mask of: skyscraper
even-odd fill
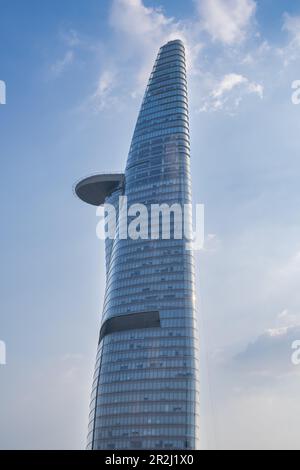
[[[193,252],[186,249],[186,239],[162,238],[160,226],[158,239],[127,239],[119,237],[120,223],[117,219],[115,240],[106,239],[106,290],[91,401],[88,449],[196,449],[199,445],[199,403],[198,360],[199,356],[196,320]],[[128,197],[128,206],[138,203],[149,207],[153,204],[182,205],[191,204],[190,150],[188,104],[185,53],[185,48],[180,39],[166,43],[159,51],[144,97],[130,148],[125,174],[97,175],[82,181],[76,186],[76,193],[84,201],[98,206],[107,203],[112,204],[119,214],[119,196]],[[170,231],[174,236],[174,220]]]

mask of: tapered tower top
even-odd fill
[[[148,145],[156,137],[170,137],[174,135],[182,135],[188,146],[189,144],[188,107],[185,53],[184,42],[180,39],[176,39],[168,42],[160,48],[151,74],[148,83],[133,136],[127,162],[126,171],[144,159],[143,154],[140,149]],[[95,206],[103,205],[107,197],[118,189],[124,189],[126,178],[126,172],[116,174],[97,174],[79,181],[75,187],[75,193],[82,201]]]

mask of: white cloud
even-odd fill
[[[288,32],[289,33],[291,37],[293,42],[300,46],[300,16],[292,16],[286,13],[284,16],[284,19],[283,30]]]
[[[246,78],[240,75],[232,73],[232,74],[225,75],[221,82],[217,85],[216,89],[212,92],[212,96],[213,98],[217,98],[222,97],[225,93],[229,92],[234,88],[244,83],[247,83],[248,81]]]
[[[200,16],[202,28],[212,37],[213,41],[219,41],[227,45],[231,45],[236,44],[245,39],[250,24],[256,10],[256,3],[252,0],[195,0],[197,5]]]
[[[94,41],[93,39],[84,36],[80,33],[73,29],[68,30],[61,30],[58,35],[58,39],[63,47],[60,58],[53,60],[51,65],[47,67],[47,72],[51,71],[49,75],[53,78],[59,78],[67,70],[69,66],[73,64],[79,59],[79,63],[85,63],[89,54],[100,56],[102,52],[103,47],[100,41]]]
[[[161,36],[163,28],[173,23],[173,18],[167,18],[163,13],[161,9],[146,7],[141,0],[114,0],[111,13],[111,23],[114,28],[120,32],[122,32],[134,38],[139,37],[144,37],[144,40],[149,40],[149,35],[153,37],[157,34]]]
[[[300,16],[293,16],[287,13],[283,14],[283,25],[282,30],[288,33],[289,39],[288,44],[284,47],[277,49],[278,55],[282,57],[284,66],[287,67],[293,62],[299,60],[300,36]]]
[[[117,84],[117,76],[116,72],[110,69],[108,69],[101,72],[97,85],[96,90],[89,99],[89,103],[93,108],[97,112],[117,104],[118,100],[114,93],[114,89]]]
[[[240,89],[240,93],[230,101],[229,108],[237,109],[245,93],[263,96],[263,86],[255,82],[251,82],[241,75],[233,74],[225,75],[223,83],[218,84],[215,78],[216,71],[210,72],[211,64],[207,64],[203,74],[204,59],[203,29],[211,33],[214,39],[218,39],[229,45],[244,38],[255,12],[256,4],[253,0],[212,0],[199,2],[195,0],[200,14],[200,23],[198,16],[181,21],[167,15],[163,9],[145,5],[143,0],[112,0],[110,15],[110,24],[115,34],[114,39],[116,46],[115,53],[103,60],[102,68],[106,69],[112,67],[118,71],[119,83],[110,87],[109,93],[102,89],[102,77],[98,78],[100,84],[94,96],[101,103],[106,102],[108,96],[123,96],[122,100],[130,98],[136,99],[141,97],[143,93],[152,68],[155,57],[160,46],[170,40],[178,38],[183,40],[186,46],[187,66],[190,73],[190,88],[191,94],[195,91],[194,101],[196,109],[207,110],[224,110],[225,103],[229,103],[228,96],[232,90]],[[199,60],[199,56],[202,51],[203,62]],[[202,96],[210,97],[203,101]],[[214,90],[219,84],[220,90]],[[199,96],[199,86],[202,91]],[[75,35],[75,42],[79,36]],[[211,87],[206,85],[210,81]]]
[[[120,47],[126,47],[126,54],[142,56],[147,60],[150,55],[152,61],[159,47],[166,42],[175,39],[179,39],[186,40],[186,37],[183,25],[171,17],[166,16],[161,8],[146,7],[142,0],[113,0],[110,18],[111,25],[116,33],[126,38],[126,45],[120,41]]]
[[[264,91],[263,85],[251,81],[246,77],[242,75],[234,73],[230,73],[225,75],[220,81],[215,84],[209,95],[208,99],[205,99],[200,110],[201,112],[206,111],[213,111],[225,109],[228,111],[232,111],[238,107],[243,97],[248,94],[255,94],[262,99]]]
[[[248,373],[257,374],[262,371],[271,378],[276,378],[278,375],[289,374],[294,371],[298,374],[299,370],[295,370],[291,360],[293,341],[298,340],[300,332],[300,325],[298,324],[291,326],[278,326],[268,329],[254,340],[248,344],[244,351],[237,355],[236,355],[235,359],[239,365],[243,365],[244,369],[244,372]]]
[[[104,110],[113,110],[114,112],[122,110],[124,104],[117,91],[119,85],[118,74],[114,68],[109,68],[102,70],[94,87],[94,91],[91,92],[79,106],[75,108],[75,112],[88,112],[90,116],[92,114],[97,114]]]
[[[300,325],[300,315],[297,311],[297,313],[292,313],[289,309],[285,309],[278,315],[277,320],[278,324],[281,325],[281,328],[284,329],[299,327]]]
[[[263,86],[255,81],[248,80],[244,75],[230,74],[225,75],[223,81],[218,82],[216,77],[224,73],[225,63],[214,57],[205,56],[204,30],[209,32],[214,40],[219,40],[229,46],[245,37],[251,23],[256,7],[254,0],[194,0],[200,16],[196,15],[182,21],[168,15],[163,9],[144,4],[143,0],[112,0],[109,20],[113,33],[109,55],[102,50],[101,59],[101,70],[116,70],[119,81],[108,79],[107,71],[99,77],[96,91],[91,94],[89,102],[99,103],[94,108],[100,110],[108,104],[125,104],[130,99],[141,99],[157,53],[162,44],[177,38],[182,39],[186,45],[187,65],[190,79],[189,84],[194,108],[201,111],[218,110],[236,111],[244,95],[251,94],[263,97]],[[67,38],[67,43],[76,47],[81,39],[77,32],[69,31]],[[242,52],[246,62],[256,63],[251,50]],[[226,63],[233,67],[237,62],[242,65],[242,58],[238,55],[233,59],[229,57]]]
[[[97,88],[96,95],[100,98],[107,96],[107,95],[111,89],[114,83],[115,77],[114,73],[111,71],[107,70],[102,73],[99,79],[98,87]]]
[[[51,73],[54,78],[57,78],[63,74],[63,73],[67,68],[69,66],[73,63],[74,59],[74,53],[72,50],[68,50],[65,54],[63,58],[55,62],[50,68]]]
[[[98,80],[96,91],[86,101],[97,111],[117,105],[118,107],[127,100],[140,98],[144,92],[158,50],[164,42],[177,38],[185,40],[183,27],[172,18],[167,16],[161,8],[146,7],[142,0],[113,0],[111,4],[109,21],[114,33],[114,42],[111,46],[111,53],[102,58],[102,70]],[[115,80],[118,75],[119,80]]]
[[[118,35],[119,47],[127,58],[134,57],[142,62],[137,75],[137,90],[130,92],[134,96],[140,94],[145,87],[145,83],[149,76],[154,59],[161,45],[171,40],[178,39],[182,39],[187,45],[188,41],[184,25],[173,18],[166,15],[161,8],[146,7],[142,0],[113,0],[110,17],[110,24]],[[199,46],[191,49],[193,56],[199,52]]]
[[[263,85],[256,83],[252,82],[248,82],[248,89],[249,93],[257,94],[261,99],[263,99],[264,93],[264,89]]]
[[[278,315],[278,319],[282,319],[287,317],[288,313],[288,310],[286,309],[284,310]]]
[[[83,45],[84,43],[82,39],[80,38],[79,34],[76,30],[72,29],[71,30],[65,31],[62,32],[61,35],[62,38],[65,43],[71,48],[77,47]]]
[[[266,335],[272,338],[276,338],[277,337],[286,335],[288,330],[288,327],[282,327],[280,328],[273,328],[269,329],[266,331]]]

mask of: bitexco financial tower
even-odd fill
[[[186,249],[186,239],[124,239],[118,236],[118,223],[115,240],[106,239],[106,288],[91,402],[88,442],[88,449],[100,450],[117,449],[199,449],[199,398],[198,361],[199,355],[196,319],[193,253]],[[145,93],[129,152],[125,174],[98,175],[82,180],[76,187],[76,194],[85,202],[98,206],[109,203],[118,209],[120,195],[128,197],[128,205],[144,203],[148,208],[151,204],[191,204],[190,145],[185,50],[183,43],[179,39],[168,43],[160,49]]]

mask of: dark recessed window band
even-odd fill
[[[155,328],[160,328],[161,326],[160,317],[159,312],[141,312],[143,313],[138,313],[126,315],[123,315],[111,318],[106,321],[101,328],[99,342],[99,344],[106,335],[114,333],[123,331],[140,329]]]

